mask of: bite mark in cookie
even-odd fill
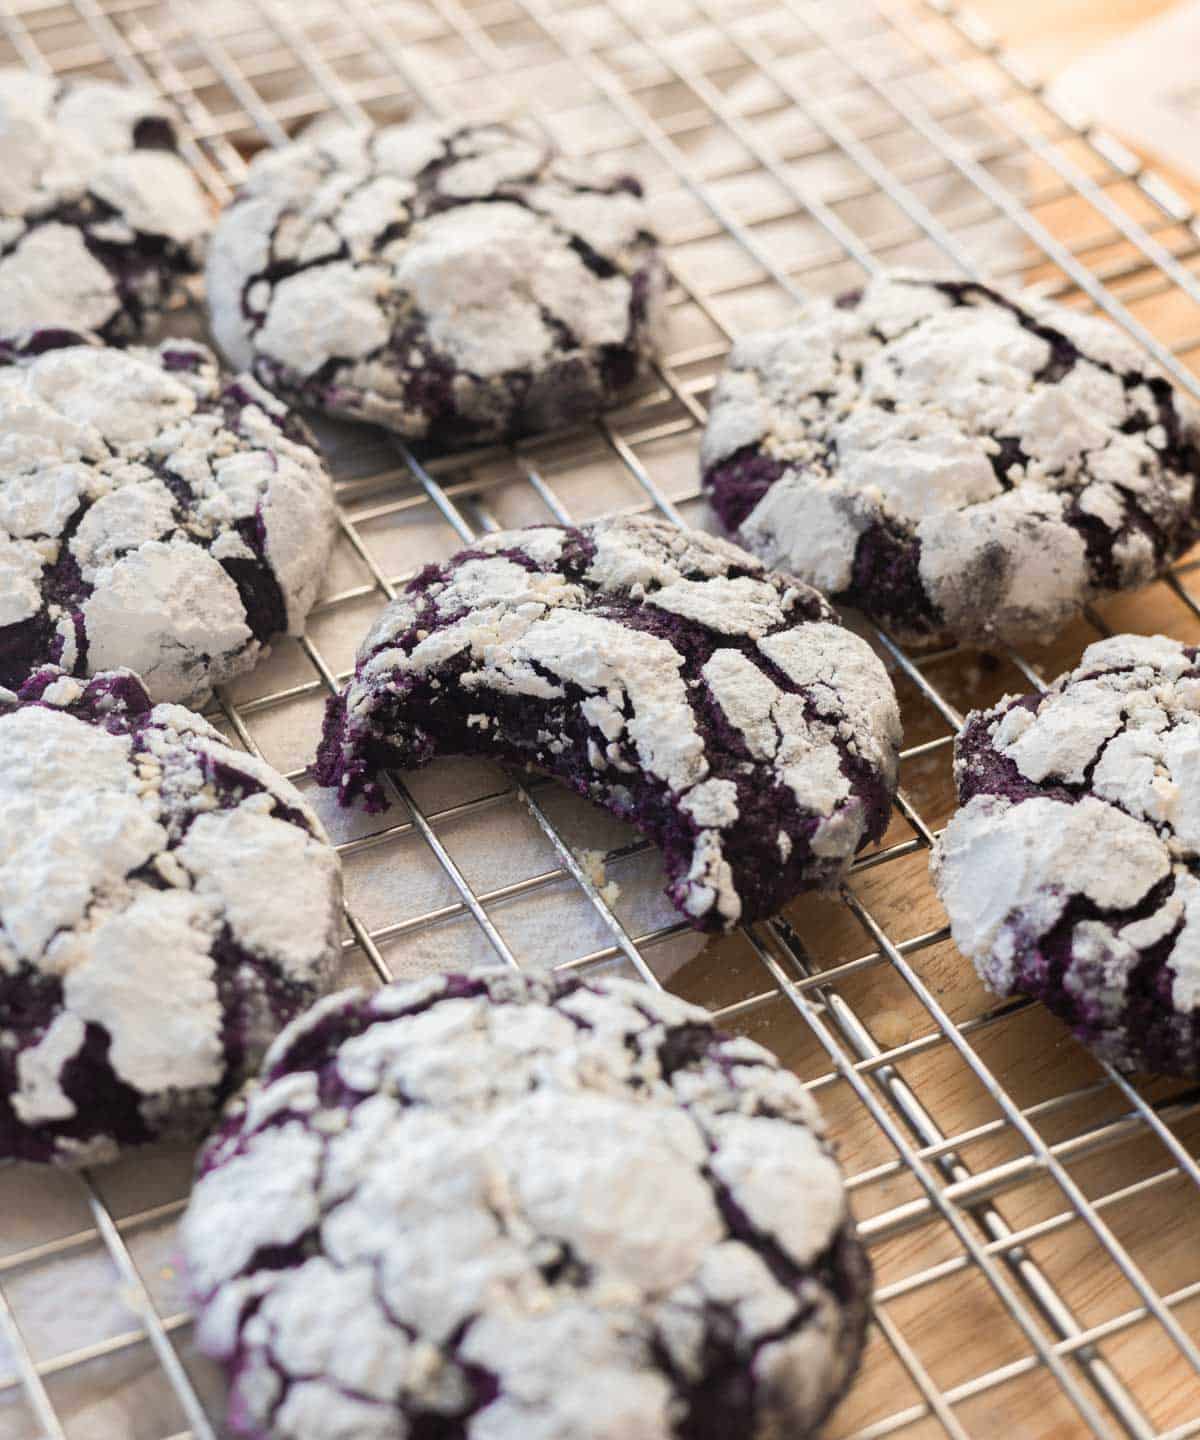
[[[120,665],[137,670],[156,699],[199,702],[215,685],[253,668],[272,635],[299,634],[320,585],[334,532],[332,485],[306,428],[252,378],[223,376],[206,347],[175,339],[151,349],[116,350],[72,332],[41,330],[0,343],[0,685],[14,687],[45,662],[82,676]]]
[[[361,793],[370,805],[381,803],[380,771],[421,765],[436,755],[470,753],[539,766],[641,829],[663,849],[671,897],[694,927],[712,931],[771,914],[802,888],[835,885],[858,849],[884,832],[895,787],[900,724],[895,696],[885,669],[866,643],[839,625],[822,597],[724,541],[649,519],[613,519],[574,528],[548,526],[489,535],[445,564],[430,566],[385,610],[362,643],[354,678],[329,707],[316,774],[348,803]]]
[[[83,683],[50,666],[29,680],[18,696],[0,690],[0,1158],[81,1164],[110,1159],[121,1149],[160,1138],[199,1136],[221,1103],[254,1071],[273,1035],[328,987],[340,950],[340,886],[338,861],[318,821],[297,791],[258,759],[230,748],[206,721],[179,706],[153,703],[134,674],[112,670]]]
[[[19,68],[0,70],[0,336],[53,325],[92,330],[111,342],[136,337],[159,314],[183,277],[200,269],[213,210],[192,172],[176,152],[178,139],[171,109],[147,92],[94,79],[58,81]]]
[[[493,970],[334,996],[294,1024],[271,1048],[261,1085],[233,1108],[205,1152],[181,1236],[199,1315],[198,1341],[229,1369],[233,1429],[252,1440],[381,1440],[403,1434],[546,1440],[717,1440],[812,1436],[853,1375],[862,1346],[871,1277],[817,1111],[798,1080],[756,1044],[719,1033],[705,1011],[626,981],[526,977]]]
[[[1007,698],[988,711],[972,713],[955,747],[960,805],[936,851],[934,873],[957,943],[997,994],[1027,993],[1040,999],[1102,1057],[1119,1066],[1194,1076],[1200,1072],[1200,671],[1195,650],[1168,638],[1123,635],[1091,645],[1075,670],[1059,678],[1044,695]]]
[[[1106,320],[972,283],[896,277],[879,279],[838,301],[813,300],[790,327],[741,340],[714,395],[702,453],[705,486],[726,527],[750,550],[863,611],[905,640],[955,639],[983,644],[1049,637],[1095,596],[1148,583],[1197,537],[1200,419],[1194,405],[1149,368],[1146,356]]]
[[[370,132],[347,130],[299,142],[258,158],[215,233],[208,269],[208,294],[214,333],[228,356],[282,395],[318,409],[382,423],[411,439],[446,447],[537,432],[590,418],[643,370],[655,348],[665,278],[637,183],[558,155],[535,133],[497,125],[471,127],[417,123]]]

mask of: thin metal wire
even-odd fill
[[[1200,381],[1079,262],[1065,245],[955,140],[915,97],[900,91],[892,82],[875,76],[839,39],[814,6],[801,0],[782,0],[786,7],[827,44],[831,52],[895,111],[898,118],[939,151],[956,169],[1034,242],[1043,255],[1055,263],[1099,309],[1116,322],[1180,384],[1200,397]],[[1122,231],[1148,255],[1156,246],[1143,227],[1127,220]],[[883,186],[889,195],[906,209],[913,203],[910,196],[894,193],[895,186]],[[1085,200],[1090,199],[1072,182],[1072,190]]]
[[[597,441],[645,498],[621,512],[654,510],[680,523],[696,490],[668,496],[644,455],[654,442],[696,434],[710,377],[688,372],[720,361],[733,338],[720,303],[762,283],[797,301],[804,280],[850,263],[869,274],[912,241],[929,240],[966,275],[978,272],[968,232],[983,221],[1008,222],[1061,277],[1047,291],[1082,294],[1126,329],[1177,380],[1200,393],[1200,385],[1178,359],[1195,341],[1164,346],[1127,309],[1158,292],[1200,297],[1200,280],[1186,267],[1200,252],[1195,212],[1110,138],[1074,127],[951,0],[924,0],[940,29],[915,24],[909,0],[880,0],[857,27],[817,0],[782,0],[809,57],[841,72],[876,108],[865,120],[848,120],[832,96],[810,96],[751,15],[731,14],[730,0],[690,0],[697,22],[725,45],[725,69],[744,62],[770,80],[784,100],[734,105],[713,70],[634,0],[606,0],[614,27],[602,35],[557,0],[419,0],[398,20],[384,2],[342,0],[339,25],[317,37],[304,10],[283,0],[256,0],[242,8],[267,44],[247,57],[184,0],[163,0],[173,25],[159,28],[159,0],[0,0],[0,27],[21,62],[58,71],[109,63],[121,75],[158,86],[181,107],[199,143],[188,152],[219,199],[242,178],[241,142],[283,143],[295,122],[328,110],[362,124],[376,100],[442,109],[442,92],[411,42],[460,45],[463,73],[515,92],[532,118],[553,132],[557,106],[522,81],[527,66],[568,63],[587,94],[627,126],[627,139],[601,134],[586,148],[604,156],[642,145],[708,217],[678,231],[677,244],[728,236],[754,271],[700,287],[672,264],[672,305],[701,315],[718,338],[666,355],[657,372],[659,388],[579,437],[568,460],[542,461],[536,442],[513,452],[514,473],[556,520],[571,521],[554,477],[596,455]],[[1093,1434],[1157,1435],[1134,1381],[1116,1376],[1100,1344],[1149,1323],[1195,1368],[1200,1357],[1177,1312],[1200,1295],[1200,1280],[1160,1295],[1103,1217],[1146,1194],[1200,1184],[1200,1169],[1179,1128],[1200,1109],[1195,1092],[1152,1102],[1125,1078],[1107,1070],[1099,1082],[1022,1108],[978,1056],[976,1038],[1030,1007],[1010,1001],[960,1024],[944,1013],[913,961],[946,938],[945,927],[899,940],[850,888],[844,901],[875,948],[855,959],[816,965],[789,926],[777,921],[743,936],[768,986],[723,1008],[726,1023],[781,1004],[814,1036],[830,1065],[809,1088],[848,1088],[894,1153],[848,1179],[855,1195],[907,1175],[920,1191],[863,1222],[863,1236],[874,1248],[930,1225],[955,1238],[955,1251],[879,1288],[877,1327],[918,1397],[857,1432],[856,1440],[892,1435],[924,1419],[956,1438],[970,1434],[958,1407],[1047,1370]],[[553,883],[571,882],[600,919],[612,942],[564,963],[564,969],[620,961],[658,985],[648,952],[685,928],[677,922],[632,935],[550,819],[535,783],[509,776],[507,786],[461,804],[423,811],[400,776],[391,781],[397,809],[380,830],[339,847],[346,856],[418,835],[449,879],[455,898],[420,914],[371,926],[348,905],[346,949],[359,948],[382,980],[391,977],[382,944],[469,915],[505,964],[520,963],[492,912]],[[35,1363],[1,1288],[5,1274],[64,1255],[96,1232],[61,1237],[0,1262],[0,1332],[17,1366],[0,1391],[21,1390],[46,1435],[65,1437],[44,1379],[148,1339],[182,1408],[194,1440],[214,1434],[171,1341],[189,1318],[155,1311],[123,1237],[140,1224],[171,1218],[180,1201],[115,1222],[87,1176],[82,1180],[95,1227],[144,1319],[144,1328]],[[341,531],[370,580],[324,599],[319,615],[371,597],[391,598],[407,577],[387,575],[361,527],[430,507],[461,542],[496,525],[489,497],[512,478],[483,481],[476,472],[488,457],[449,457],[423,465],[401,447],[395,463],[342,483]],[[891,1309],[900,1300],[974,1270],[985,1278],[1028,1344],[1027,1353],[952,1386],[941,1385]],[[539,874],[481,891],[473,887],[438,832],[455,818],[514,802],[527,806],[559,862]],[[1085,1227],[1140,1302],[1097,1324],[1084,1324],[1030,1256],[1028,1246],[1070,1227]],[[997,1117],[948,1135],[898,1067],[937,1049],[954,1055],[996,1101]],[[904,979],[932,1028],[898,1045],[883,1047],[841,991],[841,982],[877,968]],[[904,763],[945,756],[963,716],[934,675],[945,654],[913,657],[882,633],[875,638],[948,733],[908,747]],[[220,711],[237,740],[257,751],[250,720],[335,687],[342,678],[311,636],[301,643],[314,677],[240,704],[222,693]],[[1089,1196],[1065,1167],[1151,1136],[1168,1165]],[[912,835],[859,858],[854,877],[929,850],[937,834],[905,791],[896,808]],[[1088,203],[1107,228],[1068,245],[1030,212],[1069,197]],[[782,261],[760,238],[760,226],[805,216],[832,242]],[[996,1201],[1048,1176],[1065,1204],[1020,1227],[1005,1220]],[[744,157],[703,171],[688,151],[691,138],[714,128],[730,136]],[[754,211],[729,201],[717,181],[766,175],[781,198]],[[806,136],[784,151],[757,124],[784,103],[805,118]],[[798,178],[797,160],[837,156],[852,173],[835,188],[815,189]],[[848,220],[846,205],[886,196],[903,221],[866,233]],[[976,198],[939,211],[920,199],[924,182],[960,176]],[[873,148],[897,127],[925,142],[923,154],[889,169]],[[1054,178],[1019,196],[997,178],[1003,166],[1044,161]],[[970,1169],[968,1151],[1008,1136],[1023,1153]],[[965,148],[948,127],[972,116],[986,117],[994,139]],[[1114,196],[1133,183],[1160,217],[1143,225]],[[63,11],[83,21],[88,42],[55,49]],[[348,79],[343,66],[382,55],[391,76]],[[866,57],[880,37],[894,41],[898,61],[882,73]],[[1183,564],[1169,582],[1189,616],[1200,619]],[[1099,167],[1085,171],[1061,149],[1064,139],[1086,146]],[[1043,1141],[1041,1123],[1076,1116],[1065,1139]],[[1042,107],[1044,127],[1014,113],[1013,96]],[[1090,1120],[1088,1106],[1108,1097],[1124,1102],[1108,1119]],[[1045,682],[1025,656],[1005,657],[1033,687]],[[263,88],[286,76],[300,79],[295,93],[270,99]],[[646,845],[607,855],[606,865],[638,863]],[[1181,1439],[1200,1430],[1200,1415],[1160,1433]],[[946,81],[936,102],[914,88],[932,77]],[[219,112],[203,96],[216,87],[235,105]],[[974,74],[981,58],[995,67],[1000,88]],[[653,102],[665,88],[676,97],[666,114]],[[417,488],[397,497],[394,486],[407,474]],[[1134,254],[1101,259],[1118,241]],[[511,27],[523,27],[519,46],[503,40]]]
[[[792,1003],[828,1054],[834,1066],[847,1082],[898,1153],[904,1156],[911,1173],[946,1220],[960,1243],[1005,1305],[1008,1312],[1094,1434],[1104,1436],[1112,1433],[1097,1407],[1079,1385],[1053,1348],[1049,1347],[1027,1309],[1001,1271],[977,1239],[965,1215],[950,1203],[925,1161],[918,1156],[899,1125],[865,1081],[847,1062],[833,1032],[805,994],[796,989],[770,949],[752,934],[755,950],[786,998]],[[906,1365],[921,1391],[925,1389],[918,1376]],[[906,1359],[905,1350],[896,1352],[903,1363]],[[940,1406],[930,1410],[940,1419]]]
[[[125,1292],[142,1318],[147,1337],[197,1440],[217,1440],[215,1428],[210,1422],[202,1403],[169,1337],[168,1332],[127,1246],[92,1177],[85,1173],[82,1178],[87,1200],[96,1228],[115,1267]]]
[[[16,1382],[22,1385],[30,1408],[38,1423],[52,1440],[66,1440],[66,1436],[46,1390],[43,1378],[39,1372],[6,1298],[0,1290],[0,1335],[14,1359],[17,1369]]]

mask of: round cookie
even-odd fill
[[[90,78],[64,82],[19,69],[0,69],[0,336],[54,324],[93,331],[112,341],[135,337],[161,311],[183,276],[199,270],[212,219],[212,206],[186,163],[176,154],[177,138],[172,110],[150,93]]]
[[[809,303],[791,326],[740,341],[714,394],[702,450],[704,485],[723,522],[748,549],[867,614],[907,642],[947,639],[983,644],[1049,637],[1097,595],[1147,583],[1197,539],[1200,411],[1149,368],[1146,356],[1110,323],[1045,301],[1015,298],[976,283],[896,277],[874,279],[863,291]]]
[[[229,747],[206,721],[179,706],[153,703],[134,674],[113,670],[83,683],[50,666],[31,678],[17,695],[0,690],[0,1158],[82,1165],[110,1159],[121,1149],[161,1138],[197,1136],[208,1128],[217,1107],[255,1071],[273,1035],[329,986],[340,951],[340,870],[319,822],[297,791],[260,760]]]
[[[665,277],[636,181],[557,155],[538,134],[498,125],[468,127],[415,123],[370,132],[341,128],[256,157],[242,190],[220,219],[210,251],[207,288],[213,331],[227,355],[278,393],[326,412],[378,422],[413,440],[446,447],[532,433],[591,417],[641,372],[655,348]]]
[[[973,961],[985,982],[1000,995],[1022,993],[1038,997],[1102,1058],[1120,1067],[1196,1076],[1200,1071],[1200,663],[1195,649],[1163,637],[1122,635],[1089,646],[1075,670],[1059,678],[1044,695],[1009,696],[990,710],[971,714],[957,742],[955,768],[961,807],[946,828],[934,857],[934,875],[959,949]]]
[[[652,519],[618,518],[574,528],[549,526],[491,534],[444,564],[428,566],[380,616],[360,648],[355,676],[328,709],[316,775],[348,804],[361,792],[371,808],[381,803],[380,771],[422,765],[437,755],[470,753],[541,768],[634,825],[662,849],[672,900],[695,929],[718,931],[774,913],[801,889],[836,885],[858,849],[885,830],[896,782],[900,721],[890,678],[869,645],[842,627],[820,595],[724,541]]]
[[[460,1436],[467,1440],[761,1440],[811,1437],[854,1375],[863,1342],[871,1277],[817,1109],[798,1080],[757,1044],[717,1032],[706,1011],[629,981],[541,978],[484,970],[332,996],[293,1024],[270,1049],[261,1085],[236,1102],[206,1150],[180,1234],[190,1283],[199,1305],[198,1343],[228,1367],[232,1429],[251,1440],[391,1440],[400,1435]]]
[[[0,344],[0,684],[14,687],[44,662],[83,676],[119,665],[137,670],[156,700],[199,702],[215,685],[253,668],[273,634],[299,634],[320,585],[335,531],[332,485],[306,428],[252,378],[222,376],[208,348],[177,339],[149,349],[116,350],[69,331],[41,330]]]

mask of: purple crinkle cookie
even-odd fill
[[[92,330],[111,342],[139,335],[170,299],[182,277],[200,269],[213,208],[179,154],[173,112],[156,97],[144,91],[94,79],[63,81],[15,68],[0,71],[0,335],[55,324]]]
[[[1049,637],[1097,595],[1146,584],[1195,541],[1199,530],[1200,411],[1150,368],[1147,356],[1108,321],[1038,299],[1013,296],[973,282],[883,276],[837,301],[813,300],[790,326],[741,340],[713,397],[702,453],[705,488],[724,525],[751,551],[864,612],[908,642],[956,639],[981,644]]]
[[[279,393],[325,412],[379,422],[412,439],[442,448],[512,437],[578,422],[593,415],[645,369],[656,348],[666,278],[637,181],[555,153],[538,132],[499,125],[469,127],[421,122],[367,132],[357,128],[322,134],[256,158],[244,186],[217,226],[209,258],[207,291],[214,334],[229,357]]]
[[[183,339],[119,351],[69,330],[41,329],[0,340],[0,685],[16,688],[37,667],[52,662],[79,676],[125,665],[137,671],[156,700],[199,702],[215,685],[253,668],[272,635],[300,632],[319,587],[335,529],[331,483],[305,427],[252,378],[222,376],[211,350]]]
[[[900,725],[895,695],[884,667],[864,641],[840,626],[822,596],[722,540],[650,519],[612,519],[574,528],[549,526],[492,534],[444,564],[428,566],[382,614],[362,644],[354,677],[328,710],[316,774],[349,804],[357,794],[378,805],[381,769],[418,766],[441,754],[477,754],[540,767],[637,827],[663,850],[671,897],[693,927],[714,931],[772,914],[801,889],[835,885],[859,847],[883,834],[895,786]]]
[[[1007,698],[988,711],[972,713],[956,743],[955,769],[961,806],[947,827],[935,854],[934,873],[957,945],[997,994],[1029,994],[1040,999],[1102,1058],[1122,1068],[1195,1076],[1200,1074],[1200,667],[1195,649],[1163,637],[1122,635],[1091,645],[1075,670],[1059,678],[1046,693]]]
[[[80,1165],[110,1159],[121,1149],[161,1138],[199,1136],[220,1106],[256,1069],[274,1034],[329,987],[340,950],[340,870],[319,822],[297,791],[261,761],[229,747],[206,721],[177,705],[153,704],[136,675],[117,669],[83,682],[47,666],[16,694],[0,689],[0,1158]]]
[[[871,1277],[818,1111],[798,1080],[757,1044],[716,1031],[708,1012],[635,983],[482,971],[335,995],[292,1024],[269,1051],[261,1083],[234,1104],[204,1153],[181,1235],[202,1348],[224,1363],[231,1379],[230,1424],[251,1440],[396,1440],[397,1436],[489,1439],[806,1440],[847,1388],[862,1351]]]

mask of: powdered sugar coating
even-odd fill
[[[665,279],[636,180],[605,175],[554,153],[537,133],[496,125],[467,127],[422,122],[378,130],[329,130],[254,160],[244,187],[218,223],[209,262],[207,288],[214,333],[228,356],[278,392],[327,412],[376,421],[410,438],[446,445],[498,439],[572,423],[592,415],[636,376],[654,351]]]
[[[180,1235],[199,1312],[198,1342],[230,1371],[232,1428],[253,1440],[321,1440],[437,1434],[476,1440],[721,1440],[811,1436],[853,1375],[863,1339],[869,1274],[818,1113],[798,1080],[756,1044],[720,1034],[705,1011],[627,981],[539,978],[484,970],[332,997],[287,1029],[271,1049],[260,1086],[233,1107],[205,1153]]]
[[[0,691],[0,1158],[89,1164],[155,1138],[201,1133],[220,1104],[253,1072],[274,1034],[329,986],[340,951],[339,863],[316,817],[295,789],[256,758],[230,748],[206,721],[177,705],[154,704],[129,671],[110,671],[83,683],[49,666],[30,679],[17,697]]]
[[[177,138],[172,110],[148,92],[89,78],[62,82],[16,68],[0,70],[0,335],[10,336],[32,328],[58,325],[93,330],[110,340],[134,337],[162,309],[181,277],[200,268],[213,209],[189,168],[176,153]]]
[[[555,526],[492,534],[443,565],[429,566],[382,614],[361,646],[355,677],[329,707],[316,775],[348,804],[360,793],[376,805],[382,768],[421,765],[437,754],[477,753],[539,766],[637,826],[662,848],[673,901],[693,926],[712,931],[771,914],[802,888],[836,884],[857,850],[884,830],[895,785],[900,726],[895,696],[885,669],[864,641],[839,626],[821,596],[720,539],[648,519],[612,519],[574,529]]]
[[[1121,1067],[1200,1075],[1200,668],[1196,650],[1165,637],[1122,635],[1089,646],[1076,670],[1060,677],[1043,696],[1008,697],[989,711],[972,713],[956,745],[956,774],[962,807],[947,826],[935,857],[935,875],[959,948],[973,960],[985,981],[1000,994],[1029,993],[1041,999],[1104,1058]]]
[[[67,331],[35,331],[17,343],[0,344],[0,684],[13,687],[47,661],[83,676],[119,665],[135,668],[157,700],[199,701],[216,685],[253,667],[272,634],[299,634],[318,590],[335,531],[331,483],[306,429],[251,377],[224,377],[206,347],[175,339],[151,349],[116,350]]]
[[[1110,323],[1042,300],[1020,299],[975,283],[884,276],[838,301],[813,300],[791,326],[740,341],[713,398],[702,454],[705,483],[723,521],[749,549],[868,614],[910,642],[942,637],[986,644],[1049,637],[1096,595],[1147,583],[1197,538],[1200,411],[1147,366],[1147,358]]]

